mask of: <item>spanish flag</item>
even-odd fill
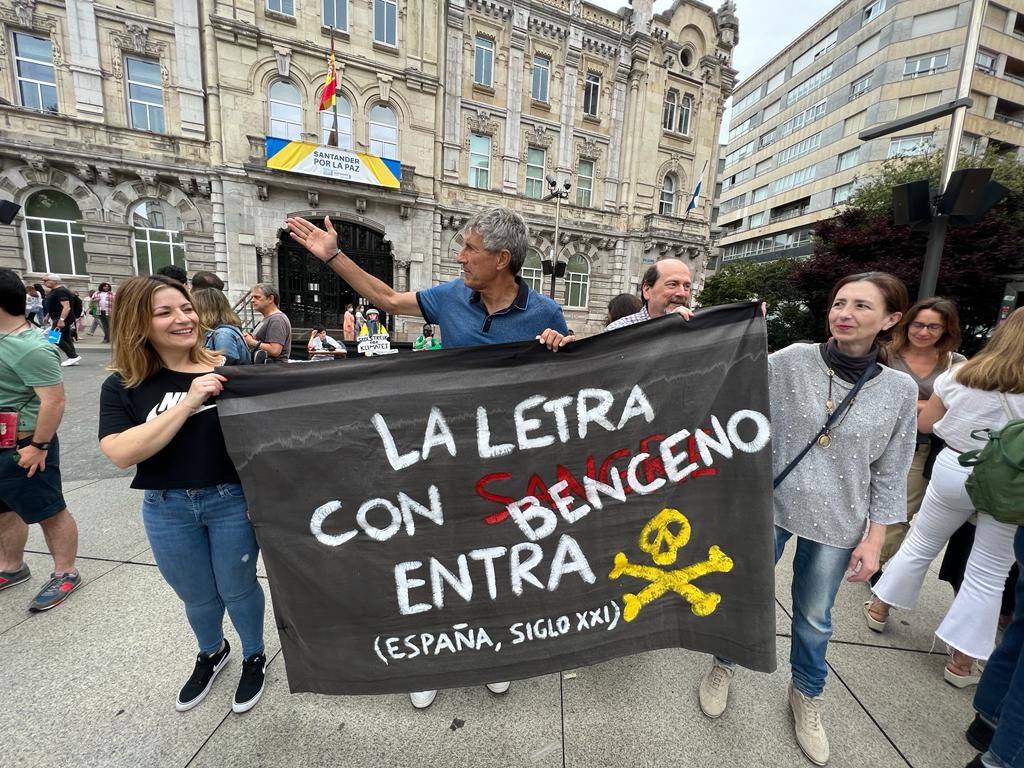
[[[320,100],[318,109],[321,111],[328,109],[334,106],[336,99],[337,80],[333,39],[332,34],[332,42],[324,88]]]

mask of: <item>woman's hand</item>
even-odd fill
[[[228,380],[222,375],[214,373],[209,373],[194,379],[183,402],[194,411],[199,409],[209,397],[219,395],[223,390],[223,384]]]
[[[863,540],[853,551],[847,569],[850,575],[847,579],[848,582],[866,582],[880,569],[880,553],[884,539],[876,541],[870,536]]]

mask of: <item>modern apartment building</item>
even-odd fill
[[[0,226],[0,263],[34,278],[57,271],[76,289],[147,273],[169,263],[216,271],[236,298],[258,281],[276,282],[293,324],[337,326],[351,290],[299,249],[282,229],[285,216],[331,217],[345,250],[367,269],[399,290],[421,289],[458,275],[456,234],[473,213],[486,206],[513,206],[530,221],[533,240],[522,278],[544,291],[540,259],[553,251],[569,266],[556,294],[572,327],[581,334],[603,329],[608,298],[634,287],[649,262],[680,255],[698,275],[708,255],[708,204],[687,212],[690,193],[706,163],[705,189],[711,187],[723,107],[736,81],[730,58],[739,35],[735,6],[728,1],[718,10],[695,0],[678,0],[664,13],[654,14],[653,0],[633,0],[632,7],[616,13],[576,0],[10,0],[0,3],[0,196],[23,206],[14,227]],[[545,201],[547,174],[572,182],[555,237],[555,203]],[[319,111],[332,38],[336,53],[336,110]],[[398,318],[398,335],[418,335],[422,322]],[[326,172],[340,166],[356,168],[357,180]]]
[[[864,142],[856,136],[862,129],[954,100],[971,9],[970,0],[845,0],[735,89],[721,187],[717,225],[722,229],[720,265],[739,259],[771,260],[783,256],[802,256],[812,253],[811,233],[816,222],[835,215],[857,185],[888,158],[945,148],[950,118],[933,121],[896,134]],[[968,113],[961,151],[976,154],[987,145],[1018,153],[1024,145],[1024,3],[1015,0],[1008,4],[988,4],[973,76],[972,93],[974,104]]]

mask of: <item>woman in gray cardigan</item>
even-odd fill
[[[827,670],[825,655],[832,631],[831,610],[845,573],[851,582],[865,582],[877,569],[886,526],[906,518],[906,480],[915,448],[917,387],[908,375],[878,364],[878,337],[898,323],[909,302],[904,283],[888,273],[870,272],[845,277],[833,287],[829,304],[828,326],[831,339],[825,344],[794,344],[769,356],[774,475],[778,477],[809,444],[811,448],[778,485],[774,494],[776,561],[790,539],[795,539],[792,592],[793,610],[789,704],[793,712],[797,743],[811,761],[822,766],[829,760],[829,746],[819,711]],[[729,662],[716,658],[699,685],[701,711],[713,719],[724,712],[735,667]],[[821,430],[832,414],[838,414],[829,429]],[[845,398],[859,384],[860,388],[851,399]]]

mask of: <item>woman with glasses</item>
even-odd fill
[[[959,465],[958,454],[984,446],[984,439],[974,437],[978,430],[1002,428],[1009,420],[1024,418],[1024,308],[1016,310],[995,332],[981,353],[937,376],[933,395],[918,415],[918,430],[937,434],[947,444],[935,460],[932,476],[914,526],[873,590],[875,597],[863,608],[868,626],[878,632],[884,631],[891,608],[913,609],[930,565],[946,545],[951,535],[976,513],[964,486],[972,468]],[[960,589],[935,634],[950,646],[950,657],[944,671],[945,680],[959,689],[979,682],[978,659],[987,659],[994,649],[1002,591],[1013,560],[1013,539],[1017,528],[978,511],[975,539]]]
[[[888,347],[888,365],[911,376],[918,385],[917,412],[921,411],[932,395],[936,378],[955,363],[964,361],[965,357],[955,351],[960,345],[961,335],[957,310],[954,303],[947,299],[935,297],[918,302],[912,306],[895,331]],[[907,521],[888,525],[879,564],[883,568],[900,547],[910,528],[910,523],[920,508],[929,481],[924,474],[931,455],[941,449],[941,441],[918,431],[916,452],[907,480]],[[880,570],[871,580],[874,585],[883,574]]]

